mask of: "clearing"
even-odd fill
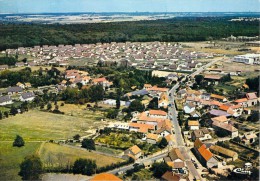
[[[79,117],[57,114],[35,110],[31,110],[31,111],[4,119],[0,123],[0,140],[13,140],[17,134],[23,137],[25,141],[32,140],[42,141],[51,140],[62,140],[72,138],[75,134],[79,134],[82,136],[87,136],[94,133],[97,128],[101,128],[108,124],[108,122],[101,121],[99,117],[100,113],[96,112],[94,113],[90,111],[86,111],[83,117]]]

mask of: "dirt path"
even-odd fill
[[[44,145],[46,142],[42,142],[42,143],[36,152],[37,156],[38,154],[39,156],[42,151],[42,149]]]

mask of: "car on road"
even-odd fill
[[[194,163],[195,168],[198,169],[198,167],[197,163]]]

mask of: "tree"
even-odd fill
[[[81,82],[79,82],[76,84],[79,90],[81,90],[83,85]]]
[[[202,75],[197,75],[195,76],[195,80],[198,86],[199,85],[200,85],[203,80],[204,80],[204,76]]]
[[[10,114],[15,116],[18,112],[16,108],[13,106],[12,106],[10,110]]]
[[[250,90],[254,91],[259,92],[259,84],[260,76],[257,76],[257,77],[246,79],[246,83],[249,87]]]
[[[7,119],[9,117],[9,113],[6,111],[5,110],[4,114]]]
[[[52,108],[52,107],[51,103],[48,103],[47,106],[47,110],[51,110]]]
[[[22,137],[18,135],[17,135],[13,143],[13,146],[20,147],[24,146],[25,143]]]
[[[134,100],[134,102],[133,100],[129,106],[128,111],[129,109],[129,112],[137,111],[140,112],[144,111],[144,107],[140,101],[138,100]]]
[[[104,95],[104,91],[103,86],[99,85],[93,85],[95,86],[91,86],[90,91],[90,95],[91,101],[95,102],[97,104],[98,101],[103,100]]]
[[[115,119],[118,115],[119,110],[117,109],[110,109],[107,114],[106,117],[110,119]]]
[[[252,113],[247,119],[247,121],[254,122],[260,121],[259,120],[259,112],[257,111],[252,111]]]
[[[77,134],[73,136],[74,141],[75,140],[79,140],[80,139],[80,135],[78,134]]]
[[[81,159],[77,159],[74,163],[73,168],[73,172],[74,174],[78,174],[89,175],[89,176],[95,173],[97,166],[95,161],[93,160],[88,159],[84,159],[80,158]]]
[[[168,143],[168,142],[164,136],[159,143],[159,145],[157,145],[161,148],[163,148],[167,147]]]
[[[158,109],[158,98],[156,97],[154,97],[149,103],[147,107],[151,109]]]
[[[157,163],[159,162],[154,162],[151,168],[151,169],[153,172],[153,176],[157,178],[161,178],[162,175],[167,171],[171,171],[171,167],[166,164],[168,163],[163,162]]]
[[[116,103],[116,109],[120,109],[120,96],[117,96]]]
[[[222,82],[228,82],[232,80],[230,74],[231,73],[229,73],[225,75],[219,80]]]
[[[0,113],[0,120],[3,119],[3,114],[1,110]]]
[[[23,162],[22,162],[20,166],[20,170],[19,174],[22,178],[24,180],[39,180],[39,177],[42,172],[43,172],[42,163],[39,157],[35,155],[31,155],[31,156],[26,157]]]
[[[27,58],[25,58],[23,59],[22,60],[23,63],[27,63]]]
[[[93,139],[83,139],[82,143],[82,147],[90,150],[96,150],[95,145],[95,143]]]

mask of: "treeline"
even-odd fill
[[[16,48],[22,46],[47,45],[70,44],[77,44],[75,43],[85,44],[101,42],[121,42],[130,41],[134,42],[138,41],[142,42],[153,41],[164,41],[168,42],[172,41],[176,42],[181,41],[203,41],[211,39],[217,39],[230,36],[230,35],[239,36],[257,36],[259,33],[259,24],[257,21],[251,22],[234,22],[228,21],[231,17],[210,17],[204,18],[181,17],[173,19],[150,21],[126,22],[119,22],[103,23],[62,25],[58,24],[47,25],[39,24],[0,24],[0,51],[9,48]]]

